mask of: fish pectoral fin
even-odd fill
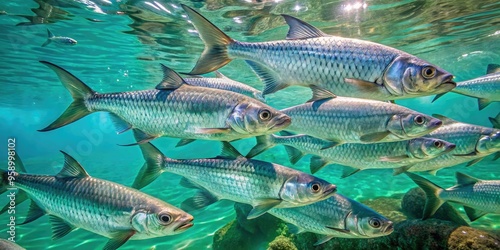
[[[443,115],[437,114],[432,114],[433,117],[438,119],[442,121],[443,123],[443,125],[448,125],[453,124],[458,122],[450,118]]]
[[[488,63],[487,68],[486,74],[499,73],[500,71],[500,65],[496,64],[489,64]]]
[[[362,169],[347,166],[343,166],[342,174],[341,178],[345,178],[350,176],[360,171]]]
[[[289,26],[289,30],[286,37],[287,40],[291,40],[304,39],[320,37],[329,36],[317,28],[297,18],[284,14],[282,14],[286,22]]]
[[[195,139],[181,139],[175,146],[175,147],[179,147],[184,146],[193,142],[197,140]]]
[[[133,183],[132,187],[136,189],[140,189],[148,185],[152,182],[162,174],[163,164],[165,157],[153,144],[149,143],[145,143],[139,145],[142,154],[145,161],[136,178]]]
[[[377,132],[369,134],[362,135],[360,138],[361,141],[365,143],[372,143],[380,141],[386,137],[390,134],[390,131],[385,131],[381,132]]]
[[[318,240],[314,243],[314,246],[317,246],[323,244],[327,242],[333,238],[335,237],[331,235],[321,235]]]
[[[24,221],[18,225],[23,225],[31,222],[36,220],[44,215],[45,215],[45,211],[44,211],[37,205],[35,201],[32,200],[29,208],[28,213]],[[20,204],[17,202],[18,197],[16,197],[16,204]]]
[[[442,94],[437,94],[431,102],[432,103],[441,97],[445,94],[447,93],[440,93]]]
[[[351,78],[345,78],[344,80],[345,82],[354,86],[363,92],[378,92],[381,86],[381,85],[378,84],[374,82],[371,82],[359,79]]]
[[[478,158],[471,161],[466,164],[466,167],[469,167],[474,165],[484,159],[486,157],[480,157],[482,158]]]
[[[488,99],[482,98],[478,98],[478,104],[479,110],[481,110],[485,108],[490,104],[491,104],[492,101]]]
[[[310,159],[310,172],[313,174],[317,172],[321,169],[328,164],[329,161],[328,160],[324,158],[319,156],[313,155]]]
[[[472,222],[478,219],[488,213],[480,210],[479,210],[466,206],[464,206],[464,209],[467,215],[471,222]]]
[[[110,113],[110,118],[112,122],[115,127],[117,134],[121,134],[131,129],[132,129],[132,125],[128,123],[121,118],[115,114]]]
[[[472,152],[464,154],[451,154],[454,156],[476,156],[477,154],[477,152],[475,151],[473,152]]]
[[[176,72],[170,68],[162,64],[161,63],[161,67],[163,72],[163,78],[161,82],[155,87],[158,90],[171,90],[176,89],[185,84],[185,82],[183,78]]]
[[[284,147],[286,151],[289,158],[289,160],[293,165],[297,163],[304,155],[304,153],[298,149],[295,148],[291,146],[285,145],[284,146]]]
[[[457,181],[457,186],[473,185],[474,184],[482,180],[479,179],[465,174],[464,174],[460,172],[457,172],[455,173]]]
[[[187,212],[191,212],[192,211],[201,209],[206,207],[218,201],[219,200],[217,197],[207,190],[203,188],[201,188],[194,196],[189,198],[185,200],[181,203],[181,209]]]
[[[228,142],[226,141],[222,141],[222,147],[220,155],[221,156],[224,158],[233,159],[235,159],[239,157],[243,157],[241,153]]]
[[[134,136],[136,140],[136,143],[126,144],[120,144],[120,146],[133,146],[143,144],[155,139],[159,137],[158,136],[150,135],[139,129],[135,128],[131,129],[133,130]]]
[[[393,171],[393,176],[395,176],[408,171],[408,169],[409,169],[413,166],[411,165],[407,166],[402,166],[398,168],[394,168]]]
[[[273,93],[277,91],[285,88],[289,86],[287,83],[283,82],[278,74],[277,74],[272,70],[258,63],[252,61],[246,60],[246,62],[258,76],[260,79],[264,84],[264,88],[262,92],[263,97],[264,96]]]
[[[25,201],[29,199],[29,198],[27,195],[27,193],[20,189],[18,189],[17,194],[16,192],[15,199],[16,205],[18,205]],[[9,201],[0,211],[0,215],[6,212],[12,208]],[[16,167],[17,169],[17,164]],[[20,223],[19,225],[21,225]]]
[[[58,217],[53,215],[49,215],[49,219],[52,226],[52,240],[56,240],[61,238],[63,237],[72,231],[76,228],[72,225],[71,225],[62,219]]]
[[[322,88],[315,85],[311,85],[310,87],[313,95],[312,98],[307,101],[308,102],[313,102],[321,100],[327,100],[332,98],[336,98],[337,96],[330,91]]]
[[[218,134],[222,133],[225,134],[231,132],[231,128],[199,128],[197,129],[196,129],[195,133],[200,134]]]
[[[384,162],[391,162],[395,163],[400,162],[406,160],[410,158],[408,155],[402,155],[398,156],[387,156],[381,157],[380,156],[379,161]]]
[[[304,232],[306,231],[302,229],[295,225],[290,223],[286,223],[288,230],[289,233],[294,234],[299,234]]]
[[[324,226],[327,228],[338,232],[345,233],[350,233],[350,230],[346,229],[337,228],[328,226]]]
[[[89,175],[85,170],[73,157],[62,151],[60,151],[64,156],[64,164],[63,169],[55,176],[58,178],[82,178],[89,177]]]
[[[103,248],[103,250],[114,250],[118,248],[128,241],[136,232],[133,230],[126,230],[128,231],[123,231],[115,232],[113,233],[111,238],[106,244]]]
[[[275,207],[281,203],[282,201],[283,200],[275,199],[262,199],[259,205],[254,206],[247,216],[247,219],[253,219],[258,217],[262,215],[271,209]]]

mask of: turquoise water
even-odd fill
[[[355,1],[229,1],[109,1],[4,1],[0,2],[0,23],[1,27],[0,48],[1,55],[0,126],[1,135],[0,152],[7,152],[7,138],[16,138],[16,149],[30,173],[55,175],[60,169],[64,160],[58,150],[63,150],[77,159],[92,176],[128,185],[132,183],[143,161],[139,148],[116,146],[133,142],[132,133],[116,135],[108,116],[103,113],[93,114],[73,124],[54,131],[42,133],[37,131],[55,120],[71,101],[71,97],[62,86],[54,73],[37,61],[44,60],[62,66],[98,92],[114,92],[153,88],[161,79],[160,62],[180,72],[190,71],[204,46],[180,7],[180,2],[199,9],[203,14],[231,36],[241,41],[262,41],[284,39],[287,29],[279,14],[284,13],[296,16],[319,27],[327,33],[377,42],[403,50],[436,64],[455,75],[457,82],[484,75],[488,63],[500,63],[500,3],[496,1],[376,1],[366,1],[358,5]],[[195,226],[182,234],[147,240],[127,242],[121,249],[202,249],[211,248],[213,233],[235,217],[232,202],[221,201],[203,210],[194,212]],[[340,169],[331,166],[316,175],[338,185],[339,192],[357,200],[362,200],[405,192],[416,185],[404,176],[392,176],[390,170],[375,170],[363,171],[346,179],[340,179]],[[460,121],[489,126],[488,117],[497,115],[500,110],[500,103],[495,103],[478,112],[476,99],[451,93],[432,104],[433,96],[401,101],[397,103],[428,114],[439,113]],[[56,241],[52,241],[48,219],[44,217],[28,225],[16,227],[18,243],[28,249],[90,249],[102,247],[108,239],[83,230],[78,230]],[[160,138],[153,142],[165,155],[174,158],[200,158],[217,156],[220,144],[213,142],[197,142],[181,148],[175,148],[178,139]],[[454,184],[454,171],[461,171],[482,179],[500,179],[499,161],[493,162],[490,157],[468,169],[462,165],[443,170],[435,177],[425,175],[442,186],[448,187]],[[180,177],[166,173],[143,191],[177,206],[195,191],[179,186]],[[292,87],[268,96],[268,103],[277,108],[284,108],[301,103],[310,98],[310,90],[299,87]],[[263,86],[243,62],[237,60],[220,69],[225,75],[259,89]],[[256,158],[290,166],[283,147],[276,147]],[[41,47],[47,38],[47,27],[57,36],[67,36],[77,40],[78,44],[74,46],[51,44]],[[474,227],[500,231],[500,215],[489,215],[473,223]],[[255,143],[253,138],[233,143],[241,152],[246,153]],[[294,167],[308,173],[308,156]],[[20,218],[26,213],[29,203],[18,205],[16,212]],[[7,237],[7,228],[0,227],[0,237]],[[8,215],[1,215],[0,220],[7,223]],[[0,160],[5,166],[6,156]],[[0,201],[7,202],[7,197],[2,197]]]

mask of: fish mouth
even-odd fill
[[[394,230],[394,223],[391,221],[390,221],[384,231],[384,234],[389,235],[387,234],[391,234]]]
[[[330,185],[326,188],[325,189],[323,192],[323,195],[326,196],[327,196],[336,192],[337,190],[337,186],[333,184]]]
[[[277,118],[278,122],[277,122],[271,127],[274,128],[280,128],[284,129],[285,128],[291,124],[291,118],[289,116],[285,115],[282,115]]]
[[[174,229],[175,232],[182,231],[183,231],[193,226],[194,224],[192,223],[193,219],[191,219],[191,220],[178,226],[178,227]]]

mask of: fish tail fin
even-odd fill
[[[432,216],[441,206],[445,201],[439,198],[439,194],[444,191],[442,188],[428,180],[416,174],[409,172],[404,173],[409,177],[421,188],[422,188],[426,195],[426,202],[422,218],[424,220]]]
[[[11,156],[9,154],[9,162],[12,162],[13,164],[8,166],[12,166],[15,167],[15,171],[7,170],[0,169],[1,180],[0,185],[0,194],[6,192],[9,186],[13,186],[17,173],[26,173],[26,170],[22,161],[18,154],[17,153]],[[9,180],[9,176],[11,176],[10,178]],[[12,183],[11,181],[10,179],[12,179]]]
[[[146,162],[144,164],[133,183],[132,188],[140,189],[148,185],[152,182],[159,177],[163,170],[163,160],[165,156],[152,144],[148,142],[149,143],[145,143],[139,144],[141,151]],[[133,129],[134,135],[137,136],[137,132],[136,129]]]
[[[274,140],[274,135],[270,134],[269,135],[265,135],[259,136],[256,137],[256,144],[249,152],[245,157],[248,158],[252,158],[260,154],[266,150],[275,146],[276,146],[276,144]]]
[[[496,117],[489,117],[489,120],[494,128],[500,129],[500,113],[498,113]]]
[[[213,24],[195,10],[185,5],[181,5],[189,17],[192,23],[198,31],[201,38],[205,44],[205,48],[203,52],[195,66],[189,74],[196,75],[203,74],[214,71],[222,67],[231,61],[228,54],[228,46],[235,41],[233,40]]]
[[[51,43],[52,40],[50,40],[54,37],[55,37],[53,33],[48,29],[47,30],[48,36],[47,40],[40,46],[44,47]]]
[[[39,61],[51,69],[56,73],[63,85],[70,93],[74,100],[64,112],[61,116],[48,126],[38,131],[43,132],[53,130],[74,122],[84,117],[92,112],[86,107],[85,101],[96,93],[94,90],[93,90],[80,80],[69,72],[58,66],[49,62],[43,61]]]
[[[9,179],[9,171],[4,170],[0,170],[1,177],[0,188],[0,194],[1,194],[7,191],[7,187],[8,188],[10,184],[8,177]]]

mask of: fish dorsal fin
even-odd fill
[[[222,147],[220,156],[224,158],[226,158],[235,159],[239,157],[243,157],[241,153],[228,142],[227,141],[223,141],[222,143]]]
[[[228,79],[230,79],[224,75],[220,72],[218,71],[216,71],[214,72],[217,78]]]
[[[62,151],[60,151],[64,156],[65,161],[64,164],[63,169],[55,176],[58,178],[69,178],[67,177],[76,178],[82,178],[89,177],[88,173],[85,170],[73,157]]]
[[[464,174],[460,172],[456,172],[457,186],[472,185],[480,181],[482,181],[481,180],[468,175]]]
[[[161,90],[169,90],[176,89],[183,85],[185,82],[183,78],[176,72],[170,68],[162,64],[161,63],[161,67],[163,72],[163,78],[161,82],[156,86],[156,89]]]
[[[289,26],[290,27],[286,38],[288,40],[304,39],[320,37],[327,36],[325,33],[310,24],[307,23],[297,18],[284,14],[282,14],[282,15]]]
[[[21,159],[18,153],[16,151],[16,154],[14,158],[14,162],[16,167],[16,172],[21,173],[25,173],[27,172],[25,168],[24,164]]]
[[[500,65],[498,64],[488,64],[487,68],[487,72],[486,72],[487,74],[498,73],[500,72]]]
[[[333,93],[329,91],[314,85],[312,85],[310,86],[313,95],[311,99],[306,102],[310,102],[322,100],[333,98],[336,98],[336,95]]]
[[[456,123],[458,122],[454,120],[443,115],[437,114],[432,114],[432,116],[442,121],[443,123],[443,125],[447,125],[455,123]]]

